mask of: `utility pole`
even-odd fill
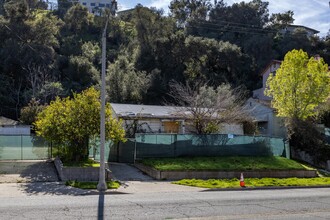
[[[106,91],[105,86],[106,64],[106,37],[108,22],[111,16],[115,14],[117,8],[117,4],[116,0],[112,0],[111,5],[110,12],[108,16],[106,18],[106,23],[103,31],[102,38],[102,59],[101,80],[101,108],[100,115],[101,119],[100,128],[100,164],[99,177],[99,181],[97,187],[98,191],[103,191],[107,190],[107,186],[105,180],[105,157],[104,153],[105,143],[105,101]]]

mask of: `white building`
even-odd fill
[[[308,38],[315,35],[319,33],[320,32],[316,30],[305,26],[299,25],[288,25],[288,26],[284,28],[284,29],[279,32],[283,34],[290,33],[292,33],[298,30],[299,29],[304,31],[305,33],[306,31],[306,35]]]
[[[113,10],[113,14],[117,9],[117,2],[114,0],[71,0],[72,3],[79,3],[84,6],[88,8],[88,11],[94,14],[99,14],[106,8],[112,9]]]
[[[137,130],[129,133],[166,133],[185,134],[194,133],[195,129],[191,124],[191,113],[186,111],[188,110],[183,107],[166,106],[146,105],[124,104],[119,104],[111,103],[114,115],[116,117],[123,120],[123,124],[126,131],[129,129],[135,129]],[[244,133],[242,124],[221,124],[221,133],[227,134],[232,134],[243,135]],[[137,127],[133,128],[135,122]]]
[[[19,125],[19,122],[2,116],[0,116],[0,135],[30,135],[31,131],[31,129],[29,125]]]

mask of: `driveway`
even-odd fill
[[[174,192],[195,191],[202,191],[203,189],[195,187],[184,186],[180,185],[172,184],[171,181],[161,181],[155,180],[149,176],[145,174],[138,169],[132,165],[121,163],[109,163],[109,167],[111,171],[111,175],[114,180],[117,180],[122,183],[120,188],[116,190],[111,190],[112,192],[125,193],[142,193],[165,192]]]
[[[85,195],[99,193],[95,190],[86,190],[78,189],[66,186],[61,181],[60,183],[53,163],[49,163],[45,161],[25,161],[24,163],[21,161],[11,161],[9,162],[0,162],[0,170],[3,174],[0,174],[0,197],[13,197],[27,195],[77,195]],[[107,193],[122,194],[135,194],[144,193],[142,194],[160,192],[164,193],[171,192],[198,191],[204,190],[202,188],[184,186],[173,184],[169,181],[156,181],[133,166],[128,164],[120,163],[110,163],[109,167],[111,171],[112,179],[121,182],[121,188],[113,190],[108,190]]]
[[[0,183],[10,183],[33,182],[55,182],[59,181],[57,173],[53,162],[41,161],[0,161]]]

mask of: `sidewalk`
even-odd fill
[[[119,163],[110,163],[109,166],[111,173],[112,179],[119,181],[121,185],[119,189],[108,189],[105,194],[128,194],[160,192],[164,193],[169,192],[196,191],[200,191],[204,189],[194,187],[184,186],[173,184],[169,181],[156,181],[131,165]],[[19,196],[42,195],[75,195],[73,196],[83,195],[98,194],[98,190],[86,190],[65,186],[64,182],[58,182],[58,180],[48,181],[44,181],[44,178],[40,181],[36,178],[30,179],[31,175],[23,176],[20,174],[0,174],[0,197],[14,197]],[[51,176],[50,174],[45,176]]]
[[[137,193],[160,192],[168,192],[189,191],[201,191],[201,188],[194,187],[184,186],[173,184],[169,181],[157,181],[142,172],[136,168],[130,165],[121,163],[109,163],[109,167],[111,171],[112,180],[113,179],[118,181],[122,184],[120,188],[116,190],[110,190],[111,192],[126,193]]]

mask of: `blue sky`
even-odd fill
[[[319,36],[325,36],[330,28],[330,13],[329,0],[269,0],[269,8],[270,14],[275,13],[284,12],[290,10],[294,11],[294,24],[307,26],[314,29],[320,31]],[[163,8],[168,13],[168,6],[171,0],[140,0],[136,1],[128,0],[116,0],[119,4],[119,10],[123,10],[135,7],[139,2],[143,5],[148,7],[152,6],[158,8]],[[228,6],[236,2],[240,2],[243,0],[225,0]],[[248,0],[244,2],[249,2]]]

